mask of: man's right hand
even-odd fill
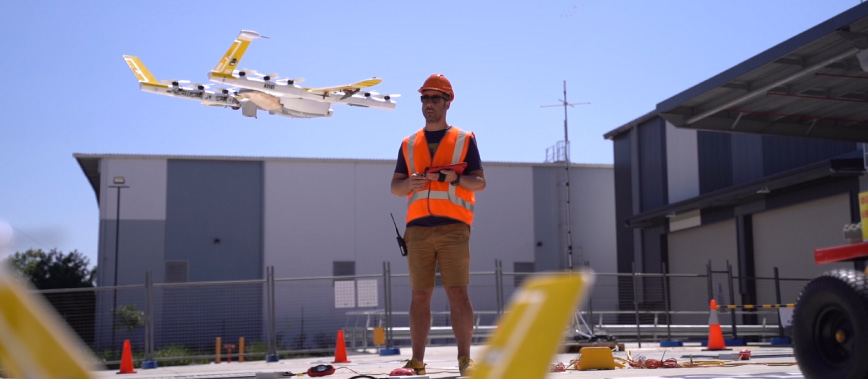
[[[415,173],[409,177],[409,186],[412,191],[418,191],[424,188],[427,183],[428,179],[424,173]]]

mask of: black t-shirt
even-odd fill
[[[474,134],[468,134],[469,140],[467,152],[464,161],[468,164],[464,172],[471,172],[483,169]],[[427,227],[458,223],[462,221],[446,217],[432,216],[416,219],[407,224],[407,226],[423,226]],[[438,131],[425,131],[425,136],[432,159],[435,152],[440,142],[445,134],[450,128]],[[404,157],[402,147],[399,147],[398,155],[395,173],[408,174],[408,170],[407,163]]]

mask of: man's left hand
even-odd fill
[[[438,173],[426,173],[426,179],[434,181],[438,181],[439,173],[441,173],[445,175],[443,182],[448,183],[457,180],[458,174],[453,170],[442,170]]]

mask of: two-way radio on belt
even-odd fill
[[[402,256],[407,256],[407,249],[406,244],[399,231],[398,230],[394,217],[392,213],[390,213],[390,215],[393,221],[395,228],[397,236],[397,240],[400,250]]]

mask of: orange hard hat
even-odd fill
[[[451,83],[444,75],[440,74],[433,74],[427,78],[423,85],[419,90],[420,94],[421,93],[426,90],[434,90],[442,92],[448,94],[450,101],[454,99],[454,94]]]

